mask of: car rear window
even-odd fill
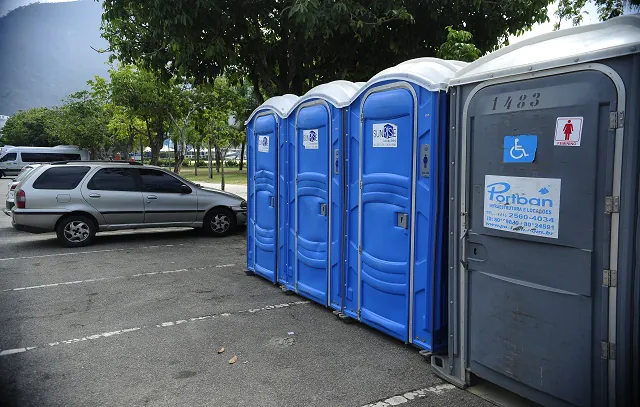
[[[63,166],[46,169],[36,180],[33,185],[33,189],[58,190],[71,190],[76,188],[90,169],[90,167],[80,166]]]

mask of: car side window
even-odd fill
[[[91,167],[79,166],[72,166],[70,167],[64,166],[50,168],[45,171],[34,181],[33,186],[34,189],[52,190],[71,190],[75,189],[89,171]]]
[[[15,161],[17,158],[17,153],[7,153],[9,154],[5,154],[1,159],[0,157],[0,162]]]
[[[115,191],[139,191],[139,190],[136,180],[136,171],[128,168],[103,168],[96,173],[87,184],[87,188],[90,190]]]
[[[183,187],[184,183],[178,179],[165,172],[151,169],[139,169],[139,173],[141,177],[143,190],[144,192],[167,193],[174,193],[179,194],[187,192]],[[189,193],[191,190],[189,187]]]

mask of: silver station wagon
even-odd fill
[[[90,161],[70,161],[42,165],[32,170],[15,189],[15,205],[11,210],[12,222],[14,229],[34,233],[42,233],[55,231],[60,242],[69,247],[79,247],[91,244],[97,232],[141,228],[189,227],[201,229],[208,235],[225,236],[247,221],[247,205],[244,199],[236,195],[217,190],[204,188],[161,168],[132,162]]]

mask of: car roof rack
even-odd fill
[[[59,161],[48,163],[54,165],[74,164],[93,163],[100,163],[117,164],[121,164],[136,165],[140,166],[144,164],[137,162],[133,161],[116,160],[112,161],[108,160],[70,160],[66,161]]]

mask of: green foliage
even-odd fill
[[[66,98],[62,107],[57,110],[56,120],[53,123],[53,129],[60,139],[66,144],[76,145],[81,148],[96,152],[103,150],[111,146],[113,142],[109,128],[110,117],[104,105],[99,99],[94,99],[88,91],[82,91],[74,93]]]
[[[109,71],[110,81],[100,78],[89,82],[95,95],[113,106],[116,112],[120,114],[117,118],[117,122],[111,122],[112,129],[116,128],[130,140],[133,133],[146,135],[146,141],[151,148],[152,156],[151,164],[156,164],[159,159],[159,153],[167,136],[166,131],[170,124],[170,117],[179,115],[178,108],[178,94],[175,81],[165,81],[153,72],[126,65]]]
[[[239,162],[235,160],[228,160],[225,162],[225,166],[228,167],[232,168],[239,167]]]
[[[558,8],[555,14],[560,20],[555,24],[555,29],[559,29],[562,21],[571,20],[573,26],[580,25],[584,17],[584,7],[590,2],[597,6],[599,19],[602,21],[625,14],[625,8],[637,11],[640,9],[640,0],[559,0]]]
[[[56,109],[42,108],[35,108],[24,111],[20,111],[9,118],[4,126],[0,131],[2,135],[1,139],[4,144],[18,146],[32,146],[47,147],[61,144],[60,139],[54,129],[58,118],[58,113]]]
[[[170,0],[103,0],[103,35],[109,42],[113,57],[126,63],[137,63],[162,72],[166,76],[192,77],[199,83],[207,83],[224,73],[234,85],[244,85],[241,78],[248,78],[252,84],[251,90],[258,102],[265,96],[288,93],[302,94],[313,86],[336,79],[365,80],[381,70],[408,59],[435,55],[447,39],[446,26],[462,26],[473,35],[475,46],[483,53],[500,45],[511,35],[532,27],[535,23],[548,21],[547,8],[552,0],[451,1],[447,0],[414,1],[396,0],[348,0],[332,1],[310,0]]]
[[[448,60],[455,60],[467,62],[472,62],[479,58],[482,52],[471,42],[472,38],[472,34],[467,31],[461,30],[456,30],[451,26],[446,27],[448,32],[446,42],[443,43],[438,51],[437,56],[440,58]]]

